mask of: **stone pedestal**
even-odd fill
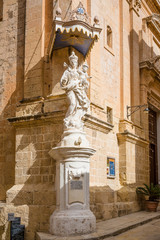
[[[90,211],[89,204],[89,170],[90,158],[95,152],[95,150],[90,148],[84,132],[76,130],[71,129],[64,132],[62,139],[59,145],[51,150],[50,154],[56,161],[56,186],[57,208],[55,212],[51,215],[50,220],[50,233],[55,235],[62,236],[76,235],[94,232],[96,228],[96,220],[94,214]]]

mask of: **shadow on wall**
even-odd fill
[[[150,172],[149,151],[149,147],[148,143],[144,144],[140,141],[143,139],[149,141],[149,132],[148,115],[143,112],[144,108],[133,113],[129,118],[136,126],[134,126],[135,131],[134,134],[140,136],[141,140],[135,141],[127,141],[125,147],[120,144],[119,147],[122,148],[120,156],[122,156],[119,161],[120,167],[121,167],[120,172],[122,171],[123,176],[123,167],[127,167],[131,172],[129,181],[137,184],[138,185],[145,183],[149,184],[150,178]],[[149,99],[149,93],[148,91],[152,84],[153,77],[149,71],[149,70],[145,69],[145,80],[142,73],[142,69],[139,68],[139,63],[150,59],[156,55],[152,46],[147,45],[148,39],[147,25],[146,28],[147,29],[139,31],[139,36],[134,29],[132,29],[128,38],[130,53],[130,106],[141,105],[147,104]],[[124,166],[124,157],[127,164]]]
[[[25,235],[26,239],[35,239],[35,232],[40,230],[43,231],[48,231],[49,227],[49,218],[55,208],[56,199],[55,196],[55,161],[50,157],[48,153],[52,147],[56,146],[57,142],[60,141],[62,130],[62,124],[46,124],[42,125],[36,125],[25,127],[26,128],[17,129],[17,138],[18,146],[16,150],[16,185],[11,188],[7,193],[7,203],[12,203],[15,205],[11,210],[22,217],[22,221],[26,226]]]
[[[2,34],[2,43],[5,43],[4,50],[6,46],[8,52],[4,55],[5,59],[1,59],[2,61],[2,72],[1,76],[3,77],[2,82],[5,88],[2,92],[2,97],[0,97],[2,109],[0,116],[0,201],[5,201],[6,197],[6,192],[10,187],[14,185],[15,177],[15,130],[13,126],[7,121],[7,118],[15,117],[16,105],[23,97],[23,84],[22,79],[24,79],[24,40],[25,10],[25,0],[19,0],[16,4],[12,6],[12,10],[8,11],[7,19],[1,23],[3,28],[3,23],[8,21],[8,25],[5,26],[9,28],[4,34],[5,38],[4,40]],[[16,37],[14,32],[15,26],[15,22],[13,18],[15,17],[13,13],[16,7],[18,4],[18,16]],[[17,38],[17,44],[15,47],[16,41]],[[16,64],[16,69],[13,68]]]

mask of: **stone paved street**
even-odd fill
[[[105,238],[105,240],[160,240],[160,219],[156,219],[158,220],[154,220],[144,225],[143,225],[131,230],[129,230],[126,232],[114,237]]]
[[[38,232],[37,235],[37,240],[97,240],[101,239],[110,240],[160,240],[160,211],[154,212],[150,212],[143,211],[135,213],[134,213],[120,217],[119,217],[104,221],[101,221],[96,224],[97,228],[95,233],[93,233],[86,235],[75,236],[65,237],[57,237],[57,236],[45,233]],[[131,229],[133,230],[128,230]],[[114,236],[116,237],[111,237]]]

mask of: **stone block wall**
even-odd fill
[[[55,192],[56,188],[55,183],[55,161],[50,157],[48,153],[52,147],[56,145],[60,139],[62,131],[62,124],[54,124],[50,123],[46,124],[45,123],[41,125],[24,126],[17,128],[16,133],[16,144],[15,167],[15,185],[7,191],[7,201],[6,214],[9,212],[14,212],[18,217],[18,215],[22,217],[22,224],[25,224],[26,229],[25,232],[25,239],[35,239],[35,232],[38,230],[44,231],[48,231],[49,227],[49,218],[55,208],[56,201]]]
[[[124,186],[117,190],[114,190],[108,186],[109,187],[91,187],[90,195],[90,199],[91,209],[94,213],[97,219],[105,220],[110,219],[116,217],[118,217],[129,214],[133,212],[141,210],[140,209],[140,204],[138,203],[135,188],[134,186]]]

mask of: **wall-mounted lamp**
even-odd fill
[[[129,106],[127,106],[127,118],[137,111],[141,109],[143,107],[147,107],[142,111],[145,113],[149,113],[149,109],[147,104],[145,104],[143,105]]]

